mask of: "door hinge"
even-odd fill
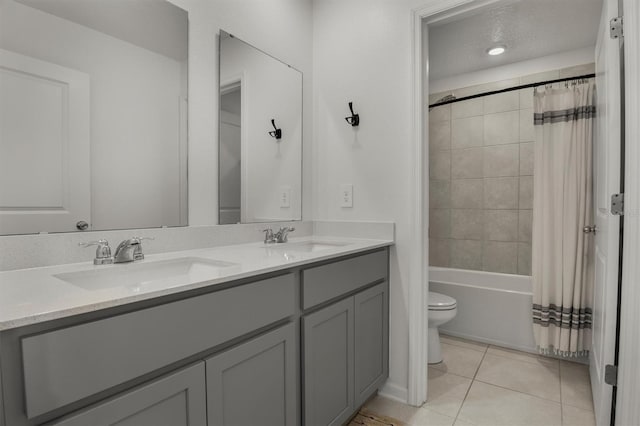
[[[618,367],[614,365],[606,365],[605,368],[604,380],[606,384],[613,386],[617,386],[617,373]]]
[[[624,193],[619,193],[617,194],[613,194],[611,197],[611,203],[610,210],[611,214],[616,215],[620,215],[618,216],[624,215]]]
[[[622,38],[623,36],[623,18],[624,17],[620,16],[610,20],[610,37],[611,39],[615,39]]]

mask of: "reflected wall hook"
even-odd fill
[[[354,114],[352,104],[354,103],[349,101],[348,105],[351,112],[351,116],[347,117],[345,117],[345,120],[353,127],[358,126],[359,124],[359,114]]]
[[[269,131],[268,134],[278,140],[281,139],[282,135],[282,130],[276,127],[274,119],[271,119],[271,123],[274,129],[273,131]]]

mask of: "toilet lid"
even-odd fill
[[[450,310],[456,308],[456,300],[449,296],[434,292],[429,292],[429,310]]]

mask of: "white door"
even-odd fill
[[[0,49],[0,235],[45,232],[77,231],[77,222],[84,221],[90,224],[90,169],[89,76],[83,73],[12,52]]]
[[[594,181],[595,223],[597,231],[595,237],[595,278],[593,316],[593,339],[590,358],[590,371],[595,412],[597,425],[610,425],[612,394],[612,387],[604,382],[604,372],[606,364],[614,364],[618,284],[619,226],[620,217],[610,213],[610,196],[620,191],[620,67],[618,41],[609,37],[609,20],[617,16],[617,0],[605,0],[596,50],[597,117],[594,163]]]

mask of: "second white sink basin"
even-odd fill
[[[239,264],[194,257],[185,257],[170,260],[108,265],[91,270],[57,274],[52,276],[70,284],[89,290],[98,290],[119,287],[128,287],[137,292],[149,289],[167,288],[192,283],[204,281],[218,277],[223,273],[228,273],[230,268]]]
[[[336,248],[345,246],[351,243],[339,242],[308,241],[303,242],[296,242],[279,244],[275,244],[267,247],[276,250],[296,252],[317,252]]]

